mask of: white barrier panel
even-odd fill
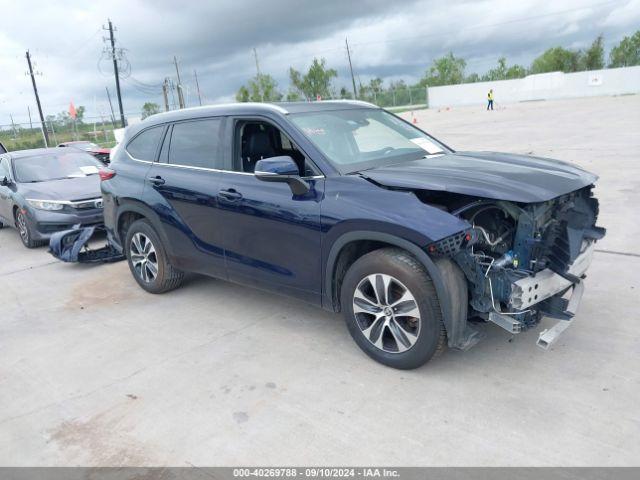
[[[488,82],[481,82],[428,88],[429,108],[482,104],[486,103],[488,90],[493,88],[495,104],[528,101],[640,93],[640,66],[570,73],[556,72],[532,75],[519,79]]]

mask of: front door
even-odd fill
[[[217,222],[222,228],[222,243],[224,247],[228,276],[230,280],[271,290],[301,298],[313,303],[321,303],[321,252],[320,207],[324,189],[324,179],[319,175],[310,175],[307,180],[312,188],[306,195],[295,196],[286,183],[269,183],[258,180],[253,174],[255,162],[268,156],[293,155],[305,174],[305,158],[284,133],[271,124],[235,119],[227,130],[234,146],[231,169],[220,173]]]

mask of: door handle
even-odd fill
[[[235,189],[231,188],[232,189],[220,190],[218,193],[219,196],[227,200],[232,201],[236,201],[242,198],[242,194],[236,191]]]
[[[165,180],[161,177],[160,176],[157,176],[149,178],[149,182],[155,185],[161,185],[165,184]]]

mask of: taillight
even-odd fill
[[[99,176],[102,182],[110,179],[114,177],[116,173],[113,169],[107,168],[101,168],[99,171]]]

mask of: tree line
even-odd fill
[[[425,87],[522,78],[526,75],[560,71],[565,73],[640,65],[640,29],[632,35],[625,37],[609,51],[608,63],[605,59],[603,36],[599,35],[587,49],[569,49],[559,46],[550,48],[534,59],[529,67],[515,64],[509,65],[505,57],[500,57],[496,66],[482,75],[475,73],[466,74],[466,60],[451,53],[433,61],[416,85],[408,85],[402,80],[389,83],[385,88],[383,79],[377,77],[370,80],[368,84],[360,84],[357,90],[357,98],[375,102],[378,96],[390,93],[400,94],[404,91],[411,95],[411,90]],[[314,58],[307,72],[301,72],[291,67],[289,69],[289,89],[281,92],[275,79],[269,74],[259,73],[239,88],[236,94],[236,100],[240,102],[265,102],[307,100],[314,100],[318,98],[337,98],[352,99],[354,94],[347,86],[335,89],[333,82],[338,76],[336,69],[328,68],[324,58]]]

